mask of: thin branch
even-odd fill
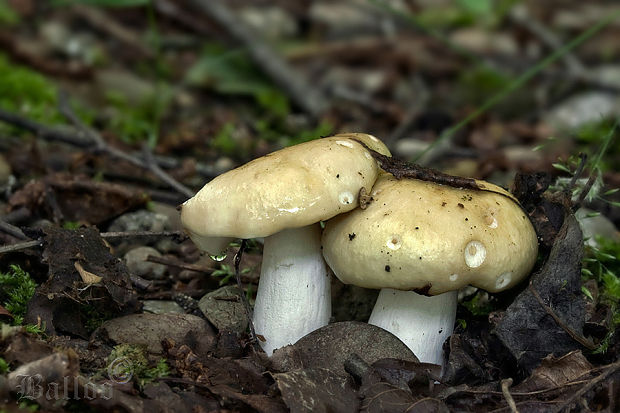
[[[41,240],[35,240],[33,241],[27,241],[19,243],[4,246],[0,246],[0,254],[4,254],[5,253],[18,251],[34,247],[39,247],[43,244]]]
[[[73,146],[85,149],[95,150],[92,138],[85,137],[83,132],[70,132],[64,129],[47,126],[25,118],[17,114],[6,111],[0,108],[0,121],[4,122],[31,132],[38,138],[54,142],[61,142]],[[159,155],[155,155],[154,158],[159,166],[169,169],[179,167],[181,163],[178,159],[171,157]],[[202,163],[196,163],[195,168],[198,173],[208,178],[214,177],[217,173],[216,169],[210,165]],[[140,159],[142,153],[132,153],[131,156]],[[125,155],[124,152],[118,151]]]
[[[21,229],[2,220],[0,220],[0,231],[1,231],[14,237],[22,240],[26,240],[31,239],[25,235]]]
[[[105,239],[127,238],[142,237],[172,237],[176,239],[180,242],[184,241],[186,239],[186,235],[180,231],[132,231],[128,232],[112,232],[100,233],[100,236]],[[27,241],[4,246],[0,246],[0,254],[17,251],[29,248],[42,246],[43,241],[39,239],[37,240]]]
[[[69,103],[68,96],[62,90],[59,95],[59,110],[71,123],[94,143],[95,149],[102,152],[131,163],[137,166],[150,171],[162,181],[178,192],[188,197],[192,197],[194,192],[174,179],[167,173],[160,168],[154,160],[151,152],[143,149],[144,160],[135,157],[111,146],[107,144],[100,134],[82,122],[72,109]]]
[[[580,208],[591,189],[595,182],[596,182],[597,176],[597,171],[595,170],[593,171],[592,171],[590,176],[579,196],[579,197],[573,206],[573,211],[575,211]]]
[[[591,342],[576,332],[562,320],[559,317],[543,300],[539,293],[533,286],[531,282],[528,287],[536,299],[543,308],[547,314],[551,316],[558,325],[574,340],[586,348],[590,350],[596,349],[596,345]]]
[[[180,262],[174,261],[168,258],[160,257],[149,255],[146,260],[146,261],[160,264],[185,270],[202,273],[207,273],[213,270],[213,267],[208,267]]]
[[[105,232],[100,234],[101,237],[105,239],[127,238],[144,237],[171,237],[176,239],[181,242],[187,239],[187,235],[181,231],[129,231],[127,232]]]
[[[509,390],[509,388],[512,384],[513,383],[513,379],[512,378],[508,378],[501,381],[501,387],[502,393],[512,413],[519,413],[518,408],[517,410],[516,404]]]
[[[587,160],[587,155],[583,153],[579,154],[580,159],[580,163],[571,180],[568,186],[568,191],[571,191],[575,186],[578,179],[581,175],[582,174],[586,164]]]
[[[167,173],[161,169],[154,158],[152,153],[150,149],[146,143],[143,146],[143,151],[144,157],[146,161],[147,167],[150,171],[162,181],[167,184],[178,192],[188,197],[193,197],[195,193],[194,191],[179,182],[173,178]]]
[[[603,373],[597,377],[593,379],[586,385],[577,391],[568,399],[561,404],[555,407],[552,411],[554,413],[558,413],[565,409],[580,398],[589,391],[595,386],[620,369],[620,362],[616,362],[608,366],[608,369]]]
[[[103,11],[105,8],[82,6],[83,5],[74,4],[71,10],[78,15],[86,20],[99,31],[103,31],[148,58],[154,57],[154,52],[146,46],[137,34],[118,23],[118,19],[113,18]]]
[[[508,16],[512,22],[524,28],[539,39],[549,50],[556,50],[563,46],[564,42],[557,36],[529,13],[528,8],[524,5],[519,5],[512,8]],[[564,62],[570,73],[576,76],[580,76],[586,72],[586,68],[576,56],[571,51],[567,51],[561,58]]]
[[[271,80],[284,90],[295,104],[314,117],[318,117],[325,109],[327,105],[326,99],[322,94],[297,72],[278,54],[272,48],[262,41],[261,36],[251,30],[227,6],[225,1],[219,0],[191,0],[195,5],[203,12],[218,23],[220,27],[228,32],[233,39],[245,47],[249,55]]]
[[[63,142],[81,148],[87,148],[92,146],[92,141],[56,128],[51,128],[30,120],[19,115],[4,110],[0,108],[0,121],[1,121],[26,130],[33,133],[38,137],[46,140]]]

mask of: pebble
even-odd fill
[[[146,261],[149,255],[152,255],[157,257],[161,257],[161,254],[154,248],[146,246],[142,246],[131,249],[124,256],[124,261],[130,272],[141,277],[148,279],[163,279],[166,272],[166,266],[156,263]]]
[[[179,304],[174,301],[158,300],[143,300],[143,311],[146,313],[162,314],[167,313],[175,313],[182,314],[186,312],[183,309]]]
[[[240,297],[238,288],[235,286],[225,286],[209,293],[202,297],[198,305],[200,309],[207,319],[220,331],[230,331],[244,333],[248,326],[248,322],[244,307]]]

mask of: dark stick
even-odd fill
[[[151,255],[149,255],[146,260],[147,261],[164,265],[181,269],[186,270],[202,273],[206,273],[213,270],[213,268],[180,262],[177,262],[163,257],[159,257]]]
[[[193,197],[195,193],[190,189],[173,178],[167,173],[161,169],[155,160],[151,151],[146,142],[143,146],[143,151],[144,157],[146,161],[146,165],[149,170],[161,180],[167,184],[178,192],[188,197],[189,198]]]
[[[2,220],[0,220],[0,231],[1,231],[21,240],[26,240],[31,239],[25,235],[22,231],[21,229]]]
[[[248,300],[244,293],[244,291],[241,280],[240,271],[240,264],[242,256],[247,244],[247,240],[243,239],[240,246],[239,251],[235,254],[234,261],[235,275],[237,284],[244,307],[245,312],[248,320],[248,324],[250,331],[250,339],[252,344],[254,345],[258,344],[257,336],[254,327],[252,319],[252,315]]]
[[[261,41],[261,37],[248,28],[227,6],[226,1],[218,0],[191,0],[197,7],[215,21],[223,29],[227,31],[234,40],[246,47],[247,52],[257,65],[278,85],[283,88],[294,103],[312,116],[317,117],[324,111],[326,104],[325,98],[320,93],[316,87],[312,87],[307,81],[292,69],[286,61],[264,42]]]
[[[59,95],[59,111],[94,144],[95,150],[106,153],[115,158],[121,159],[141,168],[148,170],[173,189],[187,197],[192,197],[194,192],[177,181],[159,167],[154,160],[150,150],[143,150],[144,160],[135,157],[111,146],[106,143],[99,133],[98,133],[91,128],[84,124],[74,112],[69,103],[67,95],[61,91]]]
[[[4,254],[4,253],[17,251],[33,247],[37,247],[41,246],[42,242],[43,241],[37,240],[33,240],[35,241],[27,241],[19,243],[4,246],[0,246],[0,254]]]
[[[585,167],[587,159],[587,155],[583,153],[579,154],[580,159],[580,163],[571,180],[569,184],[568,188],[569,192],[575,186],[578,179],[581,175]]]
[[[353,139],[362,145],[375,159],[381,168],[390,173],[397,179],[404,179],[402,178],[415,179],[431,182],[456,188],[462,188],[495,193],[510,199],[518,205],[521,206],[518,201],[512,194],[500,192],[484,186],[475,179],[451,175],[429,168],[414,164],[408,162],[394,157],[390,157],[379,153],[373,150],[357,139]]]
[[[172,237],[177,239],[177,241],[182,242],[187,237],[182,231],[132,231],[130,232],[108,232],[99,234],[101,237],[107,239],[121,238],[142,237]],[[33,247],[40,247],[42,244],[42,240],[37,240],[27,241],[9,245],[0,246],[0,254],[17,251]]]
[[[557,413],[567,408],[571,404],[575,402],[599,383],[604,380],[612,374],[616,372],[620,369],[620,361],[609,365],[606,371],[575,392],[570,398],[554,408],[552,411],[553,413]]]
[[[587,349],[592,350],[596,349],[596,346],[584,337],[579,334],[573,330],[570,326],[566,325],[553,310],[545,303],[540,295],[530,282],[528,287],[536,299],[543,308],[547,314],[551,316],[554,320],[572,339],[576,341]]]
[[[596,171],[592,171],[590,176],[586,184],[582,190],[578,199],[574,204],[573,207],[573,211],[575,211],[580,208],[591,189],[594,184],[595,183],[597,178],[597,174]]]

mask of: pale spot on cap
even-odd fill
[[[468,267],[472,268],[476,268],[480,266],[484,261],[486,257],[486,249],[482,243],[478,241],[471,241],[466,245],[464,255],[465,261]]]
[[[346,191],[339,194],[339,202],[342,204],[346,205],[350,204],[354,201],[354,197],[352,193],[347,191]]]
[[[496,279],[496,283],[495,287],[498,289],[502,289],[504,288],[511,282],[512,278],[512,272],[509,271],[502,274]]]
[[[370,153],[366,152],[364,152],[365,157],[370,160],[371,158],[372,160],[372,155]]]
[[[489,227],[494,229],[498,227],[498,222],[495,216],[494,217],[495,212],[493,211],[489,211],[484,217],[485,224]]]
[[[352,148],[354,147],[352,143],[347,141],[342,140],[338,140],[337,142],[336,140],[336,144],[350,148]]]
[[[459,276],[459,275],[455,273],[455,274],[450,275],[449,279],[454,282],[458,280]]]
[[[393,236],[389,237],[386,243],[387,247],[393,250],[397,250],[397,249],[401,248],[402,244],[401,239],[399,235],[391,235]]]
[[[382,142],[379,139],[372,135],[367,135],[369,138],[375,142]]]

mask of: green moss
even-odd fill
[[[170,373],[166,360],[162,358],[159,359],[154,367],[149,367],[149,363],[146,355],[146,351],[141,347],[128,344],[122,344],[114,347],[107,360],[109,364],[120,360],[124,361],[121,364],[125,370],[123,371],[116,371],[117,374],[123,374],[127,377],[131,377],[136,380],[141,388],[147,384],[158,378],[165,377]]]
[[[470,300],[462,302],[462,305],[466,308],[475,316],[486,316],[495,309],[489,300],[488,294],[480,289]]]
[[[19,23],[19,15],[15,11],[9,4],[7,0],[0,0],[0,25],[13,26]]]
[[[0,54],[0,107],[6,110],[16,112],[33,120],[45,123],[52,123],[60,121],[60,116],[57,110],[57,90],[44,76],[27,68],[17,65],[11,63],[4,54]]]
[[[172,93],[171,89],[162,84],[153,95],[145,97],[142,101],[137,104],[133,104],[129,102],[125,95],[119,92],[111,91],[107,92],[106,96],[107,102],[111,107],[115,109],[115,114],[111,117],[110,124],[110,129],[123,140],[130,143],[140,142],[146,140],[152,148],[156,144],[159,134],[159,126],[161,119],[172,101]]]
[[[13,316],[14,325],[21,325],[27,309],[27,304],[34,294],[36,286],[36,284],[30,277],[28,273],[22,270],[19,266],[11,265],[10,272],[4,273],[0,273],[0,302]]]
[[[1,357],[0,358],[0,374],[4,374],[8,372],[9,370],[9,366],[7,362]]]

